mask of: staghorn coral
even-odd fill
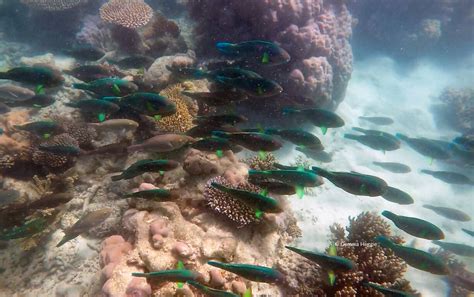
[[[100,9],[100,16],[103,21],[111,23],[122,26],[127,28],[134,29],[141,27],[145,25],[149,22],[153,15],[153,11],[151,7],[142,0],[111,0],[104,4]]]
[[[237,189],[245,190],[258,193],[261,189],[259,187],[252,185],[246,182],[237,184],[236,185],[231,183],[223,176],[219,176],[209,180],[205,186],[204,195],[208,207],[215,212],[224,216],[236,224],[238,228],[240,228],[250,224],[261,221],[255,216],[255,210],[248,206],[244,203],[234,198],[230,195],[214,188],[210,184],[213,182]]]
[[[168,87],[159,93],[171,101],[176,104],[177,111],[172,115],[161,118],[157,123],[158,127],[161,131],[175,133],[183,133],[189,130],[194,126],[193,121],[193,116],[195,116],[197,108],[188,101],[186,99],[181,93],[188,89],[182,84],[176,84]]]
[[[440,248],[431,248],[429,252],[441,258],[447,265],[451,273],[444,279],[450,287],[449,293],[448,297],[467,297],[472,296],[469,290],[463,286],[463,283],[467,283],[474,284],[474,273],[468,270],[465,263],[460,261],[456,259],[454,254],[451,253]]]
[[[273,153],[269,152],[268,151],[263,158],[260,156],[255,156],[248,158],[243,161],[245,163],[249,166],[250,169],[257,170],[272,170],[276,168],[272,165],[278,162],[277,158],[276,157]]]
[[[334,286],[327,285],[322,279],[327,278],[326,273],[319,269],[319,273],[315,273],[315,268],[309,269],[309,273],[299,268],[290,274],[297,279],[299,284],[303,283],[320,284],[312,287],[294,288],[289,294],[308,296],[308,289],[312,296],[363,297],[383,296],[384,295],[370,288],[361,285],[361,280],[367,280],[388,287],[392,287],[414,293],[407,281],[401,278],[407,267],[405,263],[389,250],[380,247],[374,240],[375,236],[382,235],[390,237],[393,241],[400,244],[404,242],[402,238],[391,236],[390,225],[375,213],[363,212],[355,218],[349,218],[349,224],[346,228],[347,234],[342,226],[336,224],[330,227],[332,235],[330,240],[337,246],[337,255],[350,259],[357,263],[357,270],[344,273],[337,273]],[[298,267],[308,267],[310,262],[304,259],[299,259],[300,263],[292,263]]]
[[[40,10],[51,11],[61,11],[73,8],[82,4],[88,3],[87,2],[87,0],[21,0],[21,2],[31,8]]]

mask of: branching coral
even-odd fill
[[[82,4],[87,3],[87,0],[21,0],[21,4],[22,3],[34,9],[50,11],[60,11],[69,9],[78,6]]]
[[[158,121],[158,126],[160,130],[166,132],[179,133],[179,132],[183,133],[187,131],[193,127],[193,114],[194,116],[197,109],[188,102],[182,94],[182,91],[186,90],[183,84],[176,84],[168,87],[161,92],[161,94],[176,104],[177,110],[173,115],[168,116],[164,117]]]
[[[255,210],[228,194],[218,190],[211,186],[210,184],[214,182],[229,187],[258,193],[261,190],[257,187],[247,183],[240,183],[236,185],[232,185],[227,179],[221,176],[219,176],[209,180],[205,186],[204,195],[207,205],[210,208],[215,212],[225,216],[232,221],[237,224],[238,227],[243,227],[249,224],[254,223],[259,221],[255,214]]]
[[[145,25],[149,22],[153,15],[153,11],[151,7],[142,0],[111,0],[104,4],[100,9],[100,17],[106,22],[107,22],[123,26],[123,27],[135,29],[141,27]]]
[[[277,162],[278,162],[275,155],[274,154],[270,152],[271,153],[266,153],[264,157],[258,156],[251,157],[247,159],[244,160],[244,164],[245,162],[251,169],[256,170],[271,170],[276,168],[272,165]]]

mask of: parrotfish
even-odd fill
[[[320,180],[317,175],[310,171],[306,171],[304,170],[269,170],[265,171],[249,170],[249,176],[253,176],[258,177],[275,179],[284,183],[295,186],[297,196],[302,198],[304,194],[304,187],[314,187],[320,185]]]
[[[394,289],[384,287],[374,283],[368,282],[363,282],[363,285],[374,289],[380,292],[385,296],[390,297],[415,297],[415,295],[402,291]]]
[[[28,237],[41,232],[46,229],[48,221],[43,217],[32,219],[26,222],[20,226],[16,226],[10,229],[0,231],[0,240],[7,240],[23,238]]]
[[[152,189],[150,190],[145,190],[129,193],[124,195],[124,197],[129,198],[133,197],[134,198],[138,198],[151,199],[159,201],[167,201],[172,200],[173,196],[171,192],[169,190],[163,189]]]
[[[218,115],[202,116],[198,116],[194,121],[196,124],[201,125],[211,125],[215,126],[226,125],[236,125],[236,124],[245,122],[249,119],[241,115],[235,114],[220,114]]]
[[[22,101],[18,101],[9,103],[10,108],[11,107],[28,107],[41,108],[46,107],[55,103],[55,99],[51,95],[41,94],[37,94],[32,97],[28,99]]]
[[[454,172],[446,171],[436,171],[423,169],[421,172],[432,176],[444,182],[451,184],[470,185],[474,185],[473,181],[472,181],[466,176],[462,174]]]
[[[444,148],[438,144],[429,139],[423,138],[411,138],[397,132],[396,137],[404,141],[413,149],[419,153],[430,158],[435,159],[448,159],[450,156],[449,152]]]
[[[60,85],[64,82],[64,78],[58,70],[45,66],[38,65],[40,66],[29,66],[12,68],[6,72],[0,72],[0,79],[7,79],[19,82],[35,85],[43,85],[46,87],[55,87]]]
[[[405,261],[409,265],[415,268],[435,274],[440,275],[447,275],[449,272],[448,268],[442,259],[436,256],[426,252],[417,249],[396,244],[388,238],[384,236],[378,236],[374,239],[383,247],[392,250],[395,255]]]
[[[170,152],[181,148],[189,143],[194,142],[194,138],[186,135],[176,134],[161,134],[153,137],[144,141],[143,143],[129,146],[128,151],[129,153],[138,151],[151,152],[161,153],[166,152]]]
[[[258,186],[266,191],[279,195],[292,195],[296,194],[296,187],[293,185],[287,184],[283,182],[275,180],[269,179],[264,179],[252,177],[249,177],[249,182],[253,184]]]
[[[213,131],[212,135],[217,137],[229,139],[232,142],[252,151],[261,151],[266,152],[278,150],[282,147],[282,143],[278,141],[275,137],[263,133],[253,132],[232,132],[232,133],[220,131]]]
[[[3,102],[10,103],[21,102],[27,100],[31,98],[36,95],[35,94],[32,90],[13,84],[12,84],[6,83],[8,84],[4,84],[0,85],[0,101]]]
[[[252,40],[239,43],[217,42],[216,47],[221,53],[235,57],[240,60],[260,65],[269,66],[284,64],[290,61],[290,56],[287,51],[276,44],[272,42],[260,40]]]
[[[365,120],[377,125],[390,125],[394,123],[393,119],[388,117],[374,117],[360,116],[359,119]]]
[[[205,92],[191,92],[183,91],[182,94],[194,99],[207,105],[212,106],[223,106],[231,104],[237,102],[243,101],[248,99],[248,97],[245,93],[237,91],[231,92],[233,91],[227,91]]]
[[[392,187],[388,186],[386,191],[385,193],[381,195],[385,200],[395,203],[403,205],[413,204],[414,203],[414,199],[407,193],[397,188]]]
[[[238,264],[224,263],[213,261],[208,261],[207,263],[212,266],[225,270],[238,275],[252,281],[258,282],[273,283],[277,283],[283,281],[284,277],[282,273],[277,270],[267,267],[248,264]]]
[[[112,210],[108,208],[101,209],[90,212],[82,217],[74,224],[68,228],[64,232],[65,234],[61,241],[55,247],[59,247],[67,242],[79,236],[79,235],[88,231],[92,228],[100,224],[108,218],[112,212]]]
[[[393,173],[407,173],[411,172],[411,168],[408,166],[407,165],[395,162],[378,162],[374,161],[373,164],[378,166],[389,171]]]
[[[99,64],[100,65],[82,65],[75,68],[69,71],[64,72],[82,81],[87,83],[96,80],[106,78],[113,76],[114,72],[111,67],[107,67]]]
[[[261,212],[278,213],[283,211],[283,210],[278,200],[275,199],[262,194],[236,189],[230,188],[214,182],[210,184],[211,186],[223,192],[227,193],[233,197],[243,202],[253,208],[257,209],[259,213]]]
[[[377,130],[364,129],[359,127],[353,127],[352,130],[360,132],[366,134],[364,135],[382,136],[390,139],[395,142],[401,143],[400,139],[397,137],[389,133]]]
[[[465,222],[466,221],[470,221],[471,217],[467,214],[457,209],[445,207],[439,207],[425,204],[423,207],[429,209],[433,211],[439,215],[452,220],[461,221]]]
[[[161,95],[154,93],[138,92],[122,97],[114,97],[110,96],[102,98],[105,102],[106,101],[112,102],[122,107],[129,108],[141,114],[152,116],[168,116],[176,113],[176,104],[165,97]]]
[[[231,292],[215,289],[205,286],[197,282],[193,281],[187,281],[187,283],[191,285],[203,293],[207,296],[216,297],[240,297],[240,296]]]
[[[112,119],[97,123],[89,123],[88,125],[92,127],[96,130],[101,132],[134,131],[138,128],[139,124],[136,122],[132,120],[128,119]]]
[[[380,196],[384,194],[387,190],[388,186],[384,180],[374,176],[362,174],[354,172],[331,172],[318,167],[313,166],[312,169],[315,173],[327,179],[333,183],[333,184],[347,192],[355,195],[368,196]]]
[[[305,156],[316,161],[322,162],[324,163],[328,163],[332,161],[332,154],[324,151],[322,151],[318,148],[308,147],[297,147],[294,149],[305,154]]]
[[[190,270],[182,269],[176,269],[174,270],[167,270],[157,271],[146,273],[132,273],[132,276],[137,277],[145,277],[158,282],[183,282],[192,281],[203,282],[203,276],[198,272]]]
[[[99,121],[104,121],[107,114],[111,114],[117,112],[120,108],[118,105],[104,100],[94,99],[85,99],[81,100],[67,103],[65,105],[70,107],[77,108],[84,112],[91,113],[98,116]]]
[[[106,53],[102,50],[96,47],[86,44],[82,44],[80,45],[76,45],[72,47],[72,48],[65,51],[65,53],[79,60],[88,61],[96,61],[103,57]]]
[[[243,77],[231,78],[223,76],[217,76],[215,80],[220,83],[234,87],[239,90],[244,92],[248,95],[254,97],[270,97],[278,95],[283,92],[283,88],[276,82],[268,79],[263,78]]]
[[[128,153],[127,149],[129,145],[128,141],[124,140],[126,141],[116,142],[118,143],[113,143],[95,148],[95,149],[87,151],[83,151],[82,153],[86,155],[94,155],[98,154],[99,155],[103,154],[124,155]]]
[[[125,96],[132,93],[137,91],[138,89],[137,85],[130,81],[117,78],[103,78],[92,81],[88,83],[79,83],[73,84],[73,88],[89,91],[94,93],[102,97],[115,96]]]
[[[148,69],[154,62],[156,60],[151,57],[142,55],[131,55],[133,56],[126,57],[114,63],[115,64],[122,68],[129,69],[129,68],[133,68],[137,69],[142,68]]]
[[[474,231],[469,230],[464,228],[462,228],[462,232],[463,231],[469,235],[473,237],[474,237]]]
[[[63,155],[77,156],[81,153],[81,149],[77,146],[72,144],[52,143],[41,143],[38,147],[38,149],[44,151],[49,152],[54,154]]]
[[[312,134],[301,129],[264,129],[264,133],[272,135],[277,135],[286,140],[291,142],[296,145],[302,147],[308,147],[319,150],[325,150],[319,138]]]
[[[349,139],[355,140],[362,144],[371,148],[375,150],[386,151],[391,151],[396,150],[400,148],[400,143],[389,138],[383,136],[377,135],[360,135],[348,134],[344,134],[344,138]]]
[[[288,249],[304,257],[317,264],[326,270],[330,270],[336,272],[345,272],[356,269],[357,265],[352,261],[346,258],[338,256],[334,256],[323,253],[304,250],[297,248],[289,246],[284,246]]]
[[[207,137],[211,136],[213,131],[234,132],[242,132],[237,128],[233,126],[225,126],[217,125],[210,123],[211,124],[198,125],[192,128],[186,132],[186,135],[193,137]]]
[[[432,240],[437,240],[444,239],[444,234],[440,228],[429,222],[424,220],[412,217],[402,216],[397,215],[389,211],[383,211],[382,214],[385,217],[391,220],[397,227],[406,232],[416,237]]]
[[[125,179],[130,179],[140,175],[146,172],[158,172],[167,171],[175,169],[179,166],[179,163],[173,160],[157,160],[148,159],[142,160],[136,162],[131,165],[126,169],[119,175],[113,176],[110,178],[114,181]]]
[[[225,139],[217,137],[210,137],[208,138],[204,138],[198,141],[194,142],[191,146],[193,148],[201,151],[212,152],[217,152],[222,153],[222,151],[231,150],[233,145],[230,143],[228,139]]]
[[[299,115],[303,116],[306,120],[310,122],[314,125],[321,128],[323,134],[326,134],[328,128],[338,128],[344,126],[345,124],[344,120],[332,111],[317,108],[303,109],[286,108],[282,110],[284,115]]]
[[[37,122],[32,122],[21,125],[15,125],[14,128],[20,130],[27,131],[41,137],[47,138],[52,135],[63,132],[63,130],[59,124],[53,121],[35,121]]]
[[[445,250],[453,253],[457,255],[468,257],[474,257],[474,247],[468,245],[455,243],[438,241],[431,241],[435,244],[439,246]]]

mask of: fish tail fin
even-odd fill
[[[312,167],[312,171],[316,173],[316,174],[327,178],[329,176],[329,172],[321,168],[314,166]]]
[[[82,83],[73,83],[72,86],[73,88],[78,89],[84,90],[88,90],[89,88],[88,84]]]
[[[396,219],[397,215],[389,211],[386,210],[381,213],[382,215],[383,216],[391,220],[392,220]]]
[[[235,52],[236,44],[231,43],[227,42],[219,42],[215,44],[217,45],[216,46],[217,50],[225,54],[234,54]]]
[[[119,175],[111,176],[111,180],[113,181],[117,181],[122,179],[122,175],[121,174]]]
[[[344,138],[349,139],[356,140],[360,137],[358,135],[350,134],[344,134]]]
[[[394,244],[391,240],[386,237],[381,235],[382,236],[379,236],[375,237],[375,241],[377,241],[382,247],[389,248],[394,246]]]
[[[146,273],[141,273],[136,272],[132,273],[132,276],[137,277],[146,277],[149,275]]]

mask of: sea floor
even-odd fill
[[[454,131],[438,128],[429,107],[445,87],[473,83],[474,75],[472,63],[466,63],[464,67],[453,72],[427,61],[422,61],[406,70],[396,65],[394,61],[386,57],[379,57],[355,63],[353,74],[348,87],[346,97],[337,110],[347,124],[341,129],[329,130],[324,137],[318,129],[313,131],[320,139],[328,152],[333,152],[333,161],[329,163],[319,163],[312,161],[314,165],[337,171],[352,171],[379,176],[391,186],[399,188],[411,194],[416,203],[409,205],[399,205],[385,200],[380,197],[361,197],[347,193],[328,182],[301,199],[293,197],[292,206],[298,216],[299,224],[303,231],[302,241],[298,243],[301,247],[324,250],[328,245],[329,226],[336,222],[346,227],[349,217],[354,217],[363,211],[373,211],[380,214],[385,209],[401,215],[418,217],[430,221],[445,231],[447,241],[474,245],[474,240],[460,228],[474,229],[474,223],[450,221],[422,207],[423,203],[461,209],[474,218],[474,186],[452,186],[420,172],[421,169],[441,170],[449,168],[456,171],[461,169],[436,161],[430,164],[430,160],[403,144],[401,149],[385,153],[368,148],[354,141],[343,138],[344,133],[350,133],[353,126],[382,130],[393,134],[398,132],[415,137],[424,137],[450,140],[456,135]],[[442,277],[418,270],[409,267],[406,277],[423,296],[445,297],[448,289]],[[410,166],[412,170],[409,174],[395,174],[373,165],[371,161],[399,162]],[[431,247],[437,247],[427,240],[418,239],[398,229],[391,223],[393,233],[403,236],[408,244],[426,251]],[[395,123],[389,126],[376,126],[359,119],[358,116],[388,116],[394,119]],[[293,162],[298,153],[281,156],[281,162],[287,164]],[[459,258],[467,263],[472,271],[474,262],[468,258]],[[473,175],[472,168],[470,172],[462,171],[464,174]]]

